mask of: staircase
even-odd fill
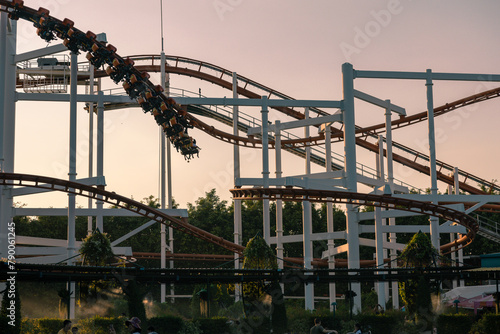
[[[479,225],[479,229],[477,233],[477,234],[490,240],[495,242],[500,243],[500,227],[498,223],[494,221],[476,214],[476,218]]]

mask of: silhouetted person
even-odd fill
[[[72,324],[71,320],[64,320],[63,324],[63,328],[56,334],[72,334],[71,328]]]
[[[314,334],[329,333],[333,333],[338,334],[338,332],[334,330],[328,330],[322,327],[321,324],[321,320],[317,318],[315,320],[314,318],[315,325],[310,330],[310,334]]]

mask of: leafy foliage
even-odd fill
[[[422,232],[418,232],[407,245],[400,255],[400,260],[404,263],[405,267],[416,268],[413,272],[413,279],[409,279],[399,282],[399,289],[400,295],[410,315],[418,317],[424,315],[428,315],[432,313],[432,307],[429,284],[422,275],[422,269],[428,267],[432,264],[435,264],[435,259],[438,253],[431,244],[429,237]]]
[[[83,264],[89,265],[100,266],[104,266],[110,263],[114,259],[114,255],[112,250],[110,241],[108,237],[107,233],[101,233],[97,228],[93,233],[89,235],[84,239],[83,239],[81,247],[79,251],[82,256],[83,260]]]

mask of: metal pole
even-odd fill
[[[276,203],[276,232],[277,246],[276,246],[278,261],[278,267],[283,270],[284,266],[283,259],[284,257],[284,249],[282,240],[283,234],[283,225],[282,204],[282,200],[279,198],[277,198]],[[276,178],[279,179],[282,177],[282,167],[281,144],[281,128],[280,130],[281,123],[278,119],[275,122],[275,148],[276,170]],[[282,188],[279,185],[278,188]]]
[[[71,52],[70,101],[69,148],[69,181],[76,181],[77,134],[77,84],[78,56],[75,52]],[[75,236],[76,228],[76,196],[73,194],[68,194],[68,226],[67,247],[68,265],[72,265],[74,262],[73,257],[76,253],[76,240]],[[68,306],[70,318],[73,319],[75,314],[75,282],[68,282],[68,290],[70,294],[70,301]]]
[[[459,195],[460,193],[459,180],[459,171],[458,167],[454,167],[454,189],[455,195]],[[462,266],[464,261],[463,254],[463,248],[458,249],[458,259],[460,266]],[[458,281],[458,286],[460,286],[464,287],[466,282],[462,279]],[[460,238],[462,236],[461,234],[457,236]]]
[[[303,242],[304,264],[304,269],[311,269],[313,257],[311,236],[312,232],[312,209],[310,201],[304,201],[302,202],[303,206]],[[314,284],[310,283],[306,283],[305,288],[305,310],[314,310]],[[308,183],[308,179],[311,172],[310,159],[310,147],[306,145],[305,152],[305,165],[306,183]],[[307,125],[304,129],[305,138],[309,138],[309,128]],[[305,119],[309,119],[309,108],[305,108]]]
[[[347,190],[353,192],[357,192],[356,148],[355,136],[354,87],[353,83],[354,79],[354,72],[352,64],[345,62],[342,66],[343,82],[343,90],[344,110],[342,110],[344,123],[344,137],[345,173]],[[357,209],[351,204],[347,204],[346,206],[348,257],[348,269],[358,269],[360,265],[359,256],[359,231],[357,213]],[[359,283],[352,283],[351,289],[356,295],[354,298],[354,306],[357,312],[361,312],[361,288]]]
[[[241,199],[234,199],[234,244],[241,245],[242,240],[241,205]],[[241,177],[240,166],[240,145],[233,145],[233,166],[234,184]],[[239,108],[236,104],[233,107],[233,135],[238,136]],[[233,99],[238,99],[238,74],[233,71]],[[241,298],[241,287],[240,283],[235,285],[234,297],[235,301],[239,301]],[[234,269],[240,269],[240,262],[238,259],[239,255],[235,252],[234,257]]]
[[[332,163],[331,140],[331,128],[328,124],[325,128],[325,154],[326,172],[332,172]],[[334,228],[333,213],[333,203],[331,202],[332,198],[330,196],[327,200],[327,232],[332,233],[336,230]],[[329,301],[330,309],[335,315],[336,297],[336,287],[335,283],[329,283]],[[335,260],[334,256],[329,256],[328,261],[328,265],[329,269],[335,269]],[[330,254],[334,250],[335,244],[333,239],[328,239],[328,250]],[[333,272],[329,274],[334,275]]]
[[[8,108],[6,101],[6,93],[7,79],[6,68],[8,65],[6,61],[7,53],[7,28],[8,14],[2,11],[0,14],[0,122],[0,171],[5,172],[4,163],[4,146],[11,140],[13,144],[15,138],[6,138],[4,128],[7,126],[6,121],[6,111]],[[8,224],[11,218],[12,199],[8,200],[7,193],[9,188],[5,187],[0,187],[0,257],[7,258],[8,253]]]
[[[382,221],[382,216],[381,218],[382,210],[380,207],[375,207],[375,227],[376,249],[376,260],[377,268],[382,268],[384,264],[383,244]],[[378,137],[379,151],[377,157],[377,172],[379,180],[384,181],[384,155],[383,138],[380,134]],[[386,282],[377,282],[376,285],[377,285],[378,303],[381,307],[385,309],[385,288]],[[382,271],[377,272],[382,274]]]
[[[96,169],[96,173],[99,178],[104,176],[103,166],[104,162],[104,113],[104,94],[100,89],[98,92],[97,115],[97,142]],[[97,211],[96,216],[96,227],[103,233],[103,202],[100,196],[97,197],[96,206]]]
[[[166,137],[162,129],[162,127],[158,127],[159,130],[160,148],[160,201],[161,209],[165,209],[166,205],[166,182],[165,178],[166,174],[166,147],[165,143]],[[167,250],[166,237],[166,227],[164,224],[160,224],[160,239],[161,245],[160,258],[161,256],[160,263],[161,261],[160,267],[165,270],[166,266],[166,254]],[[166,69],[165,71],[166,60],[165,54],[162,49],[161,56],[161,80],[162,86],[165,90]],[[162,282],[161,287],[161,293],[160,300],[163,304],[166,300],[166,284]],[[162,40],[163,43],[163,37]]]
[[[390,106],[391,102],[390,100],[386,100],[386,109],[385,113],[386,121],[386,149],[387,171],[388,169],[387,177],[388,183],[391,188],[391,192],[393,192],[392,188],[394,183],[393,166],[392,141],[392,129],[391,118],[392,114]],[[391,283],[392,295],[393,309],[399,309],[399,293],[398,282],[394,281]],[[392,260],[394,260],[397,256],[397,252],[395,248],[391,248],[389,252]],[[396,233],[390,233],[390,243],[396,243],[397,238]],[[396,224],[395,218],[389,218],[389,226],[395,226]],[[391,267],[397,267],[397,261],[391,261]],[[384,232],[383,236],[383,240],[386,240],[386,235]],[[388,293],[388,284],[385,284],[386,290]],[[380,305],[385,308],[385,305]],[[384,221],[387,223],[387,220]]]
[[[88,174],[89,178],[93,176],[93,161],[94,143],[93,139],[94,135],[94,104],[92,101],[89,105],[89,147],[88,160],[89,158],[88,167]],[[94,96],[94,66],[89,62],[90,79],[89,86],[90,94]],[[93,217],[89,216],[87,220],[87,234],[91,234],[93,227]],[[88,208],[91,209],[93,205],[91,197],[88,200]]]
[[[263,185],[264,189],[269,187],[269,160],[268,137],[268,113],[267,96],[262,96],[262,108],[261,112],[262,120],[262,128],[261,132],[262,138],[262,165]],[[264,239],[269,246],[270,243],[270,221],[269,204],[269,200],[267,195],[265,195],[263,201],[263,235]]]
[[[435,129],[434,120],[433,97],[433,90],[432,73],[431,69],[427,69],[426,87],[427,89],[427,102],[428,124],[429,152],[430,175],[431,179],[431,195],[436,196],[438,191],[437,184],[436,157]],[[431,216],[430,221],[430,231],[432,246],[439,250],[439,233],[438,229],[439,225],[439,220],[437,217]],[[437,205],[437,201],[432,201]]]

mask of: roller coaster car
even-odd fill
[[[50,13],[51,12],[47,9],[40,7],[39,7],[38,11],[36,13],[37,16],[41,17],[43,16],[48,17]]]
[[[29,14],[22,10],[20,10],[24,8],[24,1],[22,0],[13,0],[10,7],[14,9],[10,13],[9,11],[8,17],[13,20],[17,20],[22,17],[23,18],[25,18],[29,20]]]
[[[74,22],[73,21],[66,18],[59,24],[57,24],[54,28],[55,31],[58,38],[65,39],[68,35],[68,33],[69,29],[73,28],[74,24]]]
[[[123,87],[131,99],[136,99],[141,94],[142,90],[138,85],[131,85],[128,81],[124,81],[123,86]]]
[[[133,73],[130,77],[130,81],[132,85],[134,85],[138,83],[140,81],[148,80],[150,77],[149,73],[144,71],[140,72],[140,77],[138,77],[134,74]]]
[[[124,61],[115,56],[111,61],[112,69],[109,70],[110,73],[107,72],[110,77],[116,84],[125,78],[129,78],[130,77],[132,73],[132,69],[131,69],[134,64],[133,60],[127,57]]]

